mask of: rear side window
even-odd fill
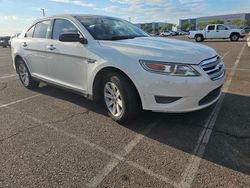
[[[217,30],[228,30],[228,28],[222,25],[218,25],[217,28]]]
[[[27,32],[25,36],[25,37],[32,38],[33,36],[33,34],[35,26],[32,26]]]
[[[36,24],[33,36],[33,38],[47,38],[48,30],[49,30],[50,22],[49,20],[45,20],[47,21],[43,21]]]
[[[215,26],[213,25],[209,26],[208,25],[208,30],[214,30],[215,28]]]
[[[58,40],[60,35],[64,33],[76,33],[81,34],[77,31],[79,30],[69,21],[64,19],[56,19],[54,23],[52,38],[53,39],[54,39]]]

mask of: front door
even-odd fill
[[[210,25],[207,27],[206,34],[206,38],[211,39],[215,38],[216,36],[216,34],[215,25]]]
[[[71,21],[64,19],[55,19],[54,21],[51,38],[52,38],[49,43],[47,43],[48,65],[50,73],[50,77],[51,81],[63,86],[82,92],[86,91],[87,83],[86,85],[87,61],[86,57],[88,56],[87,44],[86,46],[78,42],[63,42],[59,41],[59,36],[64,33],[80,33],[76,27]]]

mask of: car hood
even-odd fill
[[[142,59],[159,61],[172,62],[182,63],[189,64],[198,64],[202,61],[209,58],[216,56],[218,54],[212,48],[202,45],[184,41],[172,39],[166,39],[158,37],[136,37],[138,38],[124,40],[110,41],[99,41],[100,45],[104,47],[111,48],[124,55],[137,60]]]

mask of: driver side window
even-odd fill
[[[211,31],[212,31],[216,28],[215,27],[214,25],[210,25],[209,27],[208,25],[208,30]]]
[[[70,21],[63,19],[56,19],[54,22],[52,37],[52,39],[59,40],[59,36],[62,34],[67,33],[78,33],[81,37],[81,33],[78,30]]]

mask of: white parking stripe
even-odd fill
[[[193,154],[189,163],[183,174],[182,180],[180,183],[179,187],[184,188],[189,188],[191,185],[194,179],[200,165],[201,160],[204,154],[205,150],[210,138],[212,131],[213,128],[222,104],[224,97],[224,93],[223,93],[220,99],[217,103],[210,116],[206,124],[201,133],[194,151],[194,154]]]
[[[106,177],[105,175],[110,173],[120,162],[124,162],[129,165],[142,171],[150,176],[157,178],[159,180],[171,185],[177,188],[177,184],[168,178],[161,175],[157,174],[150,170],[145,168],[134,162],[125,160],[124,156],[119,155],[112,152],[96,144],[72,134],[58,128],[50,124],[46,123],[36,118],[26,114],[13,108],[9,106],[6,107],[11,110],[21,114],[26,117],[42,125],[71,138],[75,139],[75,140],[84,144],[107,155],[111,157],[112,157],[112,159],[109,163],[109,164],[104,167],[98,174],[99,174],[100,178],[96,176],[96,182],[98,182]],[[140,140],[144,138],[144,135],[138,134],[124,149],[121,153],[124,155],[132,150],[136,145],[136,143],[138,144]],[[158,121],[153,123],[145,129],[143,133],[141,134],[147,134],[151,131],[153,127],[155,127],[160,120],[160,118]],[[88,186],[91,186],[91,180]]]
[[[231,84],[232,80],[232,79],[235,74],[236,69],[240,61],[242,55],[245,49],[246,45],[245,43],[241,50],[239,54],[240,55],[238,55],[233,67],[229,73],[228,74],[228,78],[225,83],[223,89],[226,93],[227,92]]]
[[[182,181],[180,182],[179,187],[184,188],[189,188],[191,185],[195,177],[199,167],[207,145],[209,141],[212,131],[214,126],[221,107],[224,99],[225,93],[223,93],[220,99],[217,103],[215,107],[209,117],[200,135],[192,156],[188,165],[184,172],[182,177]],[[236,69],[238,65],[246,45],[244,45],[241,50],[235,61],[233,69],[230,74],[232,77],[225,83],[229,82],[228,83],[224,88],[224,92],[227,92],[230,85]]]
[[[229,50],[220,58],[224,59],[231,51],[232,50]]]
[[[14,104],[28,100],[39,96],[43,94],[37,94],[26,98],[25,98],[15,101],[5,104],[0,105],[0,108],[7,107]]]
[[[13,75],[4,76],[0,77],[0,79],[4,79],[14,77],[18,76],[15,74],[11,74]]]
[[[93,177],[87,185],[87,187],[95,188],[96,187],[102,182],[109,173],[113,171],[113,169],[121,162],[115,159],[113,159],[94,177]],[[150,124],[142,133],[143,134],[137,134],[135,138],[123,148],[123,149],[120,153],[120,154],[123,158],[127,156],[138,144],[145,136],[146,135],[160,122],[160,119],[159,119],[155,122]]]

